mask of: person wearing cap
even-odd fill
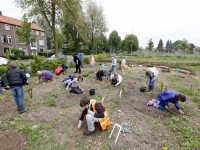
[[[47,83],[48,80],[52,81],[53,77],[53,72],[49,70],[45,70],[41,71],[37,71],[38,79],[36,83],[37,85],[42,77],[43,83],[44,85],[46,81]]]
[[[110,76],[111,84],[115,85],[116,86],[120,85],[123,79],[122,80],[122,76],[116,73],[116,74]]]

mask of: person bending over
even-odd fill
[[[70,75],[65,77],[62,81],[62,84],[66,86],[67,86],[69,82],[70,82],[75,78],[77,77],[72,74],[70,74]]]
[[[72,92],[76,94],[82,94],[83,93],[83,89],[81,89],[80,84],[81,81],[83,81],[83,79],[82,75],[79,75],[78,78],[74,78],[73,80],[69,82],[66,88],[67,92],[69,87],[72,83],[71,89],[70,92],[71,93]]]
[[[80,101],[80,106],[84,108],[84,109],[79,119],[78,128],[79,129],[81,128],[84,117],[86,119],[88,130],[82,134],[85,136],[88,136],[95,133],[95,129],[94,124],[95,122],[100,123],[101,128],[102,130],[106,130],[106,128],[110,125],[110,121],[109,117],[107,113],[106,107],[101,103],[100,102],[96,102],[96,100],[90,99],[86,97],[83,97]]]
[[[121,75],[117,74],[113,74],[115,75],[111,75],[110,80],[111,80],[111,84],[115,85],[116,86],[120,85],[122,81],[123,80]]]
[[[174,104],[177,110],[182,114],[184,114],[184,113],[181,109],[178,102],[185,102],[186,100],[186,96],[183,95],[173,90],[165,90],[158,94],[157,99],[158,97],[158,101],[153,99],[153,100],[150,101],[146,104],[149,106],[155,106],[153,107],[163,110],[167,110],[165,109],[169,110],[169,104],[168,104],[169,102]]]
[[[147,69],[145,73],[146,75],[146,83],[149,87],[148,92],[151,92],[149,93],[153,92],[154,87],[155,85],[156,79],[158,75],[159,74],[157,69],[155,67],[151,67]]]
[[[48,80],[52,81],[53,77],[53,72],[49,70],[45,70],[41,71],[37,71],[38,79],[36,83],[37,85],[42,77],[43,83],[44,85],[46,81],[47,83]]]
[[[102,81],[103,75],[104,77],[105,70],[99,70],[96,74],[96,79]]]

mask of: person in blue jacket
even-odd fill
[[[69,74],[71,75],[65,77],[62,81],[62,84],[66,86],[68,85],[68,83],[72,81],[75,77],[73,74]]]
[[[81,63],[82,64],[80,64],[83,69],[83,67],[82,62],[84,57],[84,53],[80,53],[76,56],[80,59]]]
[[[177,110],[182,114],[184,114],[184,113],[181,109],[178,102],[185,102],[186,100],[186,96],[183,95],[173,90],[165,90],[158,94],[157,99],[158,97],[158,101],[157,101],[154,99],[148,102],[147,105],[150,106],[152,105],[153,106],[156,108],[163,110],[167,110],[165,109],[169,110],[169,104],[168,104],[169,102],[174,104]]]

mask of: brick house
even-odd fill
[[[13,55],[11,51],[12,48],[16,48],[20,49],[25,52],[25,55],[28,55],[28,46],[23,43],[19,43],[18,40],[17,36],[15,32],[16,27],[20,27],[22,21],[17,19],[12,18],[7,16],[3,16],[1,10],[0,12],[0,35],[1,39],[0,44],[0,56],[6,55],[5,54],[6,50],[9,50],[11,55]],[[31,43],[30,45],[31,53],[37,55],[38,52],[43,52],[47,50],[46,43],[46,39],[45,30],[40,27],[33,22],[31,25],[31,26],[32,31],[30,32],[36,36],[36,42]]]

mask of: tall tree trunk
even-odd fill
[[[57,38],[55,24],[55,4],[56,3],[52,2],[52,28],[54,39],[54,43],[55,55],[57,59],[58,57],[58,47]]]
[[[29,57],[31,55],[30,48],[30,44],[32,43],[29,43],[28,46],[28,53]]]

